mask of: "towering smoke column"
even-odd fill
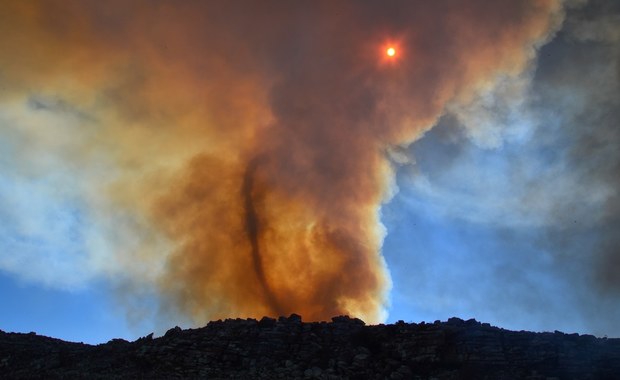
[[[72,131],[57,132],[71,136],[60,148],[41,128],[22,128],[20,122],[3,125],[0,135],[18,134],[53,155],[83,179],[82,199],[91,209],[92,224],[103,236],[89,265],[128,282],[130,291],[143,287],[155,287],[161,295],[163,308],[188,314],[196,323],[219,317],[276,315],[296,312],[311,320],[322,320],[345,312],[375,323],[384,319],[390,278],[380,251],[384,233],[378,211],[393,191],[390,153],[412,142],[433,125],[449,103],[468,102],[478,91],[492,86],[498,77],[516,75],[531,65],[537,47],[553,32],[561,16],[558,0],[505,1],[299,2],[280,1],[242,2],[36,1],[4,1],[0,7],[0,74],[4,84],[0,98],[6,106],[31,105],[24,113],[45,112],[74,120]],[[397,45],[399,54],[389,62],[384,57],[387,42]],[[24,153],[22,165],[28,166],[33,158]]]

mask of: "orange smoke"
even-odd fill
[[[90,116],[89,133],[75,140],[76,150],[69,159],[93,168],[103,155],[114,162],[115,170],[108,177],[96,179],[93,193],[87,196],[101,218],[126,212],[139,222],[116,225],[136,236],[139,244],[109,252],[110,259],[119,263],[115,273],[131,278],[133,286],[155,286],[162,297],[162,307],[189,315],[197,324],[213,318],[301,313],[307,320],[323,320],[338,314],[353,314],[373,323],[384,319],[391,279],[380,251],[384,233],[379,218],[380,205],[390,197],[394,170],[386,154],[391,147],[408,145],[434,124],[449,102],[464,101],[493,82],[496,75],[517,75],[531,63],[535,46],[554,30],[560,9],[558,1],[409,1],[384,3],[332,2],[271,2],[59,1],[30,2],[10,1],[0,5],[0,74],[6,82],[0,101],[26,99],[34,94],[56,98]],[[391,70],[382,70],[378,47],[391,36],[398,36],[399,48],[407,52]],[[170,243],[170,251],[157,254],[148,243],[156,236]],[[139,269],[148,261],[161,270],[151,279]]]

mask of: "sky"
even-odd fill
[[[203,326],[208,320],[301,314],[305,321],[327,320],[346,313],[370,323],[435,321],[455,316],[517,330],[578,332],[619,338],[620,302],[620,176],[620,2],[606,0],[450,1],[233,2],[205,1],[8,1],[0,7],[0,330],[40,334],[96,344],[118,337],[130,340],[175,326]]]

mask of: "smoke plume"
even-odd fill
[[[380,207],[395,191],[393,179],[398,152],[431,128],[447,108],[469,103],[483,90],[494,87],[498,80],[520,76],[534,64],[536,51],[556,30],[563,16],[559,0],[342,2],[236,1],[48,1],[35,2],[4,1],[0,7],[1,136],[13,152],[2,164],[15,179],[30,176],[48,181],[44,188],[63,189],[44,193],[48,200],[77,202],[85,227],[80,233],[86,257],[80,270],[122,281],[124,291],[138,294],[140,288],[156,289],[164,312],[185,314],[196,323],[228,316],[256,317],[296,312],[311,320],[322,320],[344,312],[374,323],[385,319],[391,279],[380,250],[385,232],[380,220]],[[19,262],[2,266],[13,272],[25,271]],[[394,60],[384,56],[389,45],[397,47]]]

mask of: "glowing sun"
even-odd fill
[[[393,47],[389,47],[386,51],[387,56],[391,57],[395,56],[396,52],[396,51]]]

